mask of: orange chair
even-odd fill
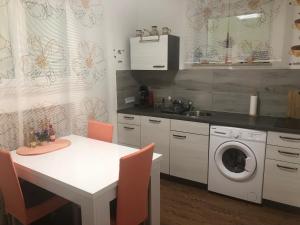
[[[154,144],[151,144],[143,149],[130,155],[124,157],[120,159],[120,166],[118,187],[117,194],[117,201],[116,222],[112,221],[112,224],[121,225],[138,225],[146,221],[148,216],[148,190],[150,178],[152,162],[152,158],[154,149]]]
[[[88,137],[94,139],[98,140],[112,143],[113,135],[113,125],[106,123],[101,122],[94,120],[89,120],[88,123]]]
[[[12,161],[10,153],[8,151],[0,150],[0,188],[2,192],[4,200],[5,208],[6,212],[15,218],[24,225],[28,225],[53,212],[63,206],[70,202],[62,198],[55,196],[37,205],[30,208],[26,208],[24,197],[21,188],[19,180],[16,173],[14,165]]]

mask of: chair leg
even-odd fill
[[[8,225],[15,225],[14,219],[12,215],[8,214],[7,214],[6,218],[7,216],[7,221]]]
[[[12,225],[18,225],[17,221],[12,215],[11,217]]]
[[[12,225],[11,216],[8,214],[6,214],[5,218],[6,216],[6,224],[8,225]]]
[[[73,203],[72,204],[72,213],[73,221],[73,225],[81,225],[81,211],[80,207]]]
[[[139,225],[148,225],[149,224],[147,220],[146,220]]]

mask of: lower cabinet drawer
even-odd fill
[[[266,159],[265,166],[264,186],[263,191],[263,198],[269,200],[298,207],[300,207],[300,165],[296,164],[283,162],[274,160]]]
[[[118,143],[121,144],[131,147],[135,147],[140,148],[141,144],[141,135],[140,126],[124,124],[120,124],[119,122],[118,127]]]
[[[281,161],[292,163],[296,163],[300,164],[300,149],[287,148],[283,147],[268,145],[267,146],[266,158],[268,159],[271,159]]]
[[[270,145],[281,146],[283,147],[296,148],[300,149],[300,135],[298,134],[294,134],[275,132],[268,132],[268,134],[267,143]]]
[[[120,114],[119,112],[118,117],[118,123],[124,124],[139,125],[140,127],[140,116],[127,114]]]
[[[171,120],[171,130],[173,131],[177,131],[189,133],[204,135],[209,135],[209,124],[205,123],[192,122],[188,121],[175,120]]]
[[[172,131],[170,135],[170,174],[174,176],[198,182],[206,184],[207,183],[208,161],[208,144],[209,140],[208,136],[191,134],[187,133],[179,132]]]

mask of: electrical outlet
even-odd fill
[[[125,100],[125,104],[128,104],[136,102],[135,101],[135,97],[133,96],[129,97],[126,97]]]

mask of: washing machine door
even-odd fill
[[[217,167],[222,174],[226,177],[232,180],[237,181],[244,181],[249,179],[256,171],[257,163],[255,155],[251,149],[246,145],[236,141],[230,141],[224,143],[219,146],[215,153],[215,162]]]

